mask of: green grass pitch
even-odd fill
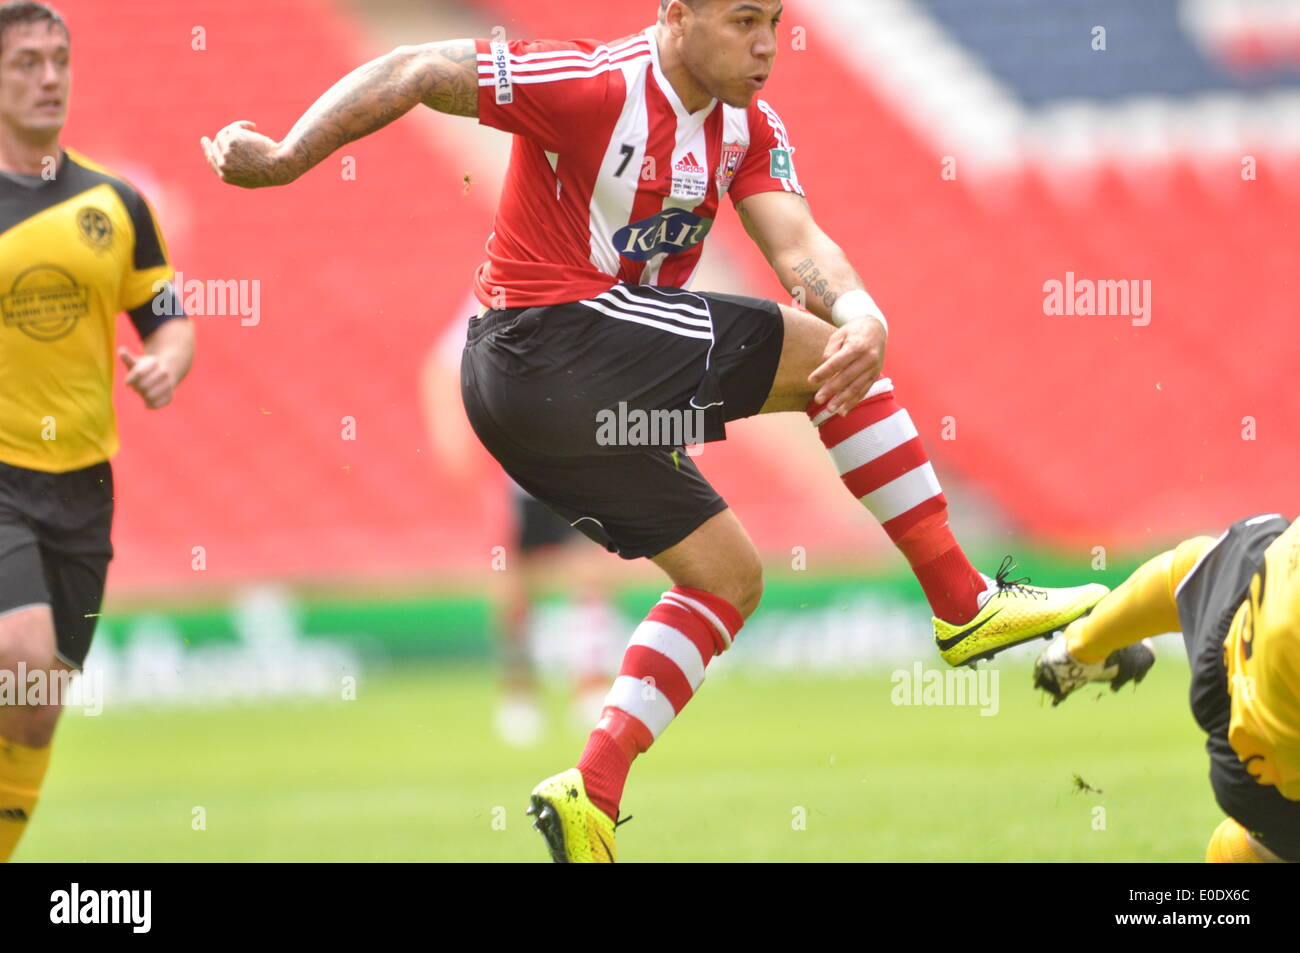
[[[1186,706],[1187,667],[1165,656],[1137,691],[1087,690],[1054,710],[1031,691],[1024,662],[1001,670],[1000,712],[983,718],[975,708],[893,706],[888,673],[862,677],[773,677],[721,672],[634,769],[622,808],[636,818],[618,832],[623,861],[968,861],[1199,861],[1220,814],[1209,791],[1201,737]],[[543,861],[547,854],[523,813],[533,783],[574,763],[584,738],[577,729],[555,728],[541,747],[520,753],[496,742],[490,730],[494,682],[486,668],[440,668],[364,676],[354,701],[261,703],[212,709],[110,710],[98,717],[65,715],[42,802],[15,861],[422,861]],[[564,696],[549,698],[556,724],[567,725]]]

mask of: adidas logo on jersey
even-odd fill
[[[674,198],[696,201],[705,198],[708,188],[708,176],[706,168],[700,163],[693,152],[689,152],[673,165],[672,189],[671,193]]]
[[[690,174],[692,175],[705,173],[705,168],[696,158],[693,152],[688,152],[685,156],[674,165],[674,172],[684,174]]]

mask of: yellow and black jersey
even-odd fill
[[[1300,521],[1295,521],[1269,545],[1257,572],[1251,578],[1249,594],[1234,616],[1223,649],[1232,700],[1229,739],[1235,751],[1259,782],[1274,785],[1288,799],[1300,801]]]
[[[112,398],[117,313],[127,311],[142,339],[175,314],[153,306],[156,296],[169,303],[173,297],[165,290],[173,275],[157,220],[143,197],[125,181],[69,149],[62,154],[55,176],[47,181],[0,173],[0,463],[48,472],[66,472],[109,460],[119,448]]]
[[[1300,801],[1300,521],[1294,522],[1272,513],[1237,522],[1209,549],[1178,586],[1177,603],[1192,666],[1191,702],[1196,719],[1209,736],[1210,754],[1241,763],[1254,782],[1275,787],[1286,800]]]

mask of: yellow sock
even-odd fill
[[[51,746],[33,748],[11,742],[0,735],[0,862],[8,862],[34,811],[50,758]]]
[[[1223,820],[1213,833],[1207,848],[1206,863],[1262,863],[1265,861],[1253,849],[1247,832],[1244,827],[1233,818],[1229,817]]]
[[[1181,542],[1175,549],[1150,559],[1096,606],[1088,616],[1071,624],[1066,631],[1066,648],[1078,661],[1089,664],[1104,661],[1112,652],[1151,636],[1181,629],[1174,597],[1176,587],[1215,541],[1209,537],[1198,537]]]

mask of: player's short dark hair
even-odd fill
[[[28,0],[8,0],[8,2],[0,2],[0,51],[2,51],[4,35],[9,28],[16,25],[46,22],[59,27],[70,37],[70,33],[65,22],[57,11],[41,3]]]

